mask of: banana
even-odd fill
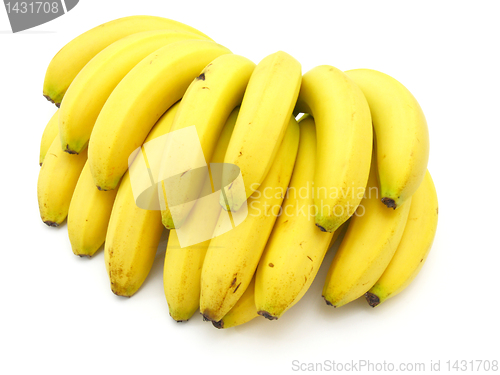
[[[71,199],[80,175],[87,159],[87,152],[85,151],[78,155],[71,155],[66,153],[61,149],[59,138],[56,136],[48,150],[38,176],[37,191],[38,200],[40,215],[43,222],[49,226],[57,227],[65,220],[68,214]]]
[[[70,203],[67,220],[68,234],[74,255],[92,257],[95,253],[104,243],[113,204],[118,190],[108,191],[99,191],[94,184],[88,163],[86,163],[81,173],[76,186]]]
[[[190,126],[195,125],[197,134],[199,138],[204,157],[207,163],[211,160],[213,152],[221,131],[232,110],[241,103],[246,88],[251,75],[256,65],[246,58],[238,55],[229,54],[221,56],[212,61],[190,85],[184,95],[172,127],[172,131],[183,129]],[[162,194],[164,201],[162,213],[162,221],[167,229],[172,229],[181,225],[183,220],[189,212],[195,199],[199,194],[202,182],[196,181],[196,175],[189,173],[183,176],[184,179],[194,179],[190,182],[183,182],[182,186],[189,187],[173,193],[183,201],[188,203],[179,205],[174,208],[169,208],[164,185]],[[188,157],[193,163],[200,158],[198,154],[192,151],[184,156],[183,166],[188,164]],[[175,224],[170,209],[175,209]],[[168,157],[165,157],[164,162],[169,163]],[[217,162],[222,163],[223,159]]]
[[[274,160],[290,120],[290,116],[296,103],[301,83],[301,66],[299,62],[285,52],[279,51],[264,58],[256,67],[251,77],[241,105],[241,109],[225,159],[225,163],[230,163],[238,166],[241,170],[247,199],[258,188],[265,178]],[[233,196],[230,189],[225,189],[225,195],[221,194],[221,205],[232,211],[237,211],[243,203],[241,194]],[[236,181],[232,191],[239,191]]]
[[[437,228],[438,216],[438,201],[435,187],[429,172],[427,171],[423,181],[417,191],[413,194],[407,222],[403,235],[394,256],[380,278],[371,289],[367,292],[365,296],[369,304],[373,307],[396,295],[406,288],[418,274],[426,259],[431,248]]]
[[[261,259],[257,270],[255,292],[255,303],[259,314],[271,320],[277,319],[303,296],[310,286],[316,275],[332,240],[334,234],[326,232],[319,231],[314,222],[314,207],[313,188],[314,170],[316,155],[316,134],[314,120],[307,115],[299,121],[300,131],[300,140],[298,153],[286,199],[283,204],[283,212],[276,222]]]
[[[259,316],[257,310],[255,303],[254,297],[255,285],[255,276],[241,297],[231,309],[220,321],[216,322],[212,322],[214,326],[219,329],[234,327],[246,323],[255,318]]]
[[[61,143],[63,149],[70,153],[77,153],[86,148],[95,122],[106,101],[114,89],[130,70],[146,57],[163,46],[179,41],[191,39],[203,39],[203,37],[192,33],[167,30],[158,30],[137,33],[121,39],[107,47],[95,56],[77,75],[68,89],[62,102],[59,119]]]
[[[161,215],[159,210],[146,210],[138,207],[136,203],[132,188],[129,171],[127,171],[123,177],[113,205],[105,241],[105,263],[110,281],[111,289],[117,295],[130,297],[139,289],[149,273],[153,263],[164,227],[161,222]],[[146,139],[146,143],[169,132],[178,106],[176,103],[157,122]],[[138,165],[134,162],[131,166],[131,170]],[[159,162],[149,159],[150,163]]]
[[[159,49],[144,59],[131,70],[116,87],[106,102],[100,113],[94,126],[89,144],[89,163],[95,183],[102,190],[111,190],[115,188],[128,167],[128,159],[132,152],[141,145],[154,124],[159,118],[170,106],[181,98],[191,82],[209,62],[221,55],[231,53],[228,49],[213,42],[202,40],[187,40],[173,43]]]
[[[82,34],[75,38],[67,44],[54,56],[49,65],[46,72],[43,87],[43,95],[50,101],[59,106],[67,90],[74,79],[87,63],[97,54],[111,44],[125,37],[139,32],[155,30],[174,30],[185,31],[200,35],[209,38],[199,31],[191,27],[176,21],[160,17],[150,16],[130,16],[111,21],[98,26]]]
[[[243,219],[241,223],[231,230],[211,240],[203,265],[201,280],[200,310],[206,320],[215,321],[221,320],[238,301],[248,286],[256,270],[259,261],[280,210],[292,172],[298,147],[299,135],[299,126],[292,115],[287,130],[270,171],[260,186],[248,200],[248,215],[243,218],[239,217],[237,212],[232,214],[234,218]],[[216,231],[220,226],[225,215],[221,215],[216,227]]]
[[[317,153],[314,182],[317,212],[315,220],[317,226],[324,231],[333,232],[354,213],[362,198],[369,174],[373,140],[373,133],[369,107],[361,91],[347,75],[332,66],[323,65],[313,68],[304,75],[297,105],[296,112],[310,113],[314,118],[317,131]]]
[[[48,150],[50,147],[53,141],[57,136],[59,132],[58,119],[59,113],[58,109],[51,118],[47,124],[43,132],[41,140],[39,162],[40,166],[42,166],[44,160]]]
[[[362,90],[368,102],[371,111],[376,140],[378,169],[382,201],[389,207],[396,209],[416,191],[423,180],[426,172],[429,154],[429,137],[427,123],[421,108],[415,98],[403,85],[393,78],[383,73],[374,70],[364,69],[357,69],[345,72]]]
[[[378,194],[376,161],[373,160],[367,188],[365,193],[365,197],[351,219],[346,233],[329,269],[323,291],[323,296],[327,304],[339,307],[365,294],[378,280],[391,260],[401,239],[408,216],[411,199],[398,210],[389,210],[380,202]]]
[[[177,321],[186,321],[199,309],[200,293],[200,281],[203,262],[211,239],[182,248],[179,242],[176,230],[171,230],[167,246],[164,267],[164,290],[171,317]],[[217,200],[209,199],[200,199],[195,204],[182,229],[188,235],[193,234],[194,238],[204,238],[205,233],[209,239],[213,234],[221,208]],[[236,108],[229,117],[221,133],[214,152],[211,163],[222,163],[238,114],[238,108]],[[210,179],[206,179],[206,183],[210,184]],[[182,101],[178,111],[182,109]]]

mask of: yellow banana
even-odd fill
[[[78,155],[71,155],[66,153],[61,149],[59,138],[56,136],[48,150],[38,176],[37,190],[39,209],[42,221],[49,226],[57,227],[66,219],[74,190],[81,172],[87,160],[87,152],[85,151]]]
[[[86,163],[81,173],[74,191],[69,208],[67,221],[69,238],[73,251],[75,255],[92,257],[105,241],[110,216],[117,190],[109,191],[99,191],[94,184],[88,163]]]
[[[89,161],[92,174],[96,185],[102,190],[111,190],[115,188],[128,167],[128,159],[132,152],[141,145],[158,118],[174,103],[180,99],[191,82],[209,62],[221,55],[231,53],[228,49],[213,42],[202,40],[187,40],[173,43],[159,49],[144,59],[132,69],[118,85],[109,97],[101,111],[94,126],[89,144]]]
[[[204,157],[207,163],[211,160],[213,152],[221,131],[232,110],[241,103],[250,76],[255,68],[255,64],[246,58],[238,55],[228,54],[219,57],[212,61],[190,85],[184,95],[172,127],[172,132],[194,125],[199,138]],[[189,203],[178,205],[174,208],[169,208],[164,185],[163,192],[165,210],[162,210],[162,221],[168,230],[182,225],[182,218],[186,217],[190,210],[195,199],[199,194],[202,182],[196,180],[197,175],[188,173],[182,177],[185,179],[194,179],[190,182],[183,182],[182,185],[191,187],[174,193],[181,201]],[[183,165],[189,164],[188,158],[194,162],[201,158],[192,149],[184,158]],[[170,209],[175,209],[175,224]],[[163,162],[168,163],[168,157]]]
[[[407,223],[400,242],[394,255],[388,266],[380,278],[365,296],[369,304],[373,307],[396,295],[406,288],[418,274],[426,259],[431,248],[436,231],[438,219],[438,202],[435,187],[429,172],[427,171],[423,181],[412,197]]]
[[[212,322],[215,327],[220,329],[234,327],[246,323],[259,316],[257,310],[255,303],[254,295],[255,287],[255,277],[253,277],[249,285],[241,297],[231,309],[221,320],[216,322]]]
[[[52,143],[57,136],[59,132],[58,119],[59,113],[58,109],[51,118],[47,124],[42,135],[40,149],[39,163],[41,167],[42,165],[46,154]]]
[[[315,226],[314,217],[313,179],[316,154],[316,134],[314,120],[309,115],[299,121],[300,131],[300,140],[298,153],[286,199],[283,204],[283,213],[277,220],[260,261],[256,276],[255,303],[259,314],[271,320],[277,319],[303,296],[310,286],[316,275],[332,240],[333,233],[322,232]]]
[[[394,254],[399,243],[407,220],[410,207],[410,200],[398,210],[389,210],[379,201],[376,173],[376,162],[373,161],[365,197],[359,206],[355,214],[351,219],[346,233],[329,269],[323,291],[323,296],[327,304],[339,307],[365,294],[375,283],[380,277],[386,268]]]
[[[187,321],[198,310],[200,298],[200,282],[202,265],[211,239],[185,247],[181,247],[176,230],[171,230],[169,236],[165,258],[164,271],[164,290],[171,317],[177,321]],[[218,201],[204,199],[200,199],[195,204],[182,229],[189,236],[192,232],[194,237],[204,238],[205,233],[209,239],[213,234],[221,208]],[[222,163],[238,114],[238,109],[235,109],[229,117],[221,133],[212,158],[212,163]],[[210,178],[206,181],[210,186]],[[182,101],[179,110],[182,110]]]
[[[211,240],[203,265],[201,280],[200,310],[206,320],[217,321],[221,320],[237,302],[248,286],[256,270],[259,261],[280,210],[292,172],[298,147],[299,135],[299,127],[292,115],[283,140],[270,171],[259,188],[248,200],[248,216],[237,226],[231,230]],[[224,215],[220,215],[216,230],[219,226]]]
[[[241,105],[241,109],[225,159],[225,163],[230,163],[238,166],[241,170],[245,190],[247,199],[256,190],[263,181],[271,167],[284,135],[299,92],[301,81],[301,66],[299,62],[285,52],[279,51],[264,58],[256,67],[251,77]],[[239,191],[236,181],[233,190],[225,189],[225,198],[221,193],[221,205],[232,211],[237,211],[243,203],[241,194],[232,196],[231,191]]]
[[[153,264],[163,229],[161,221],[161,214],[159,210],[146,210],[137,206],[132,188],[129,171],[127,171],[123,177],[114,202],[109,223],[105,241],[105,262],[112,290],[117,295],[130,297],[138,290],[146,278]],[[177,103],[163,115],[151,131],[146,140],[148,142],[169,132],[178,106]],[[137,166],[135,162],[131,164],[131,169]],[[148,160],[151,164],[158,161]]]
[[[429,136],[426,120],[421,108],[415,98],[403,85],[393,78],[383,73],[374,70],[364,69],[358,69],[345,72],[362,90],[370,107],[375,134],[377,150],[378,173],[382,201],[389,207],[396,209],[415,192],[420,185],[426,173],[429,154]]]
[[[354,213],[362,198],[369,174],[373,140],[373,133],[369,108],[362,92],[346,74],[331,66],[324,65],[313,68],[303,76],[296,112],[302,112],[311,114],[315,120],[317,132],[317,153],[314,182],[315,194],[315,202],[317,209],[316,224],[322,231],[333,232]]]
[[[125,76],[133,68],[144,58],[160,48],[166,45],[183,40],[194,39],[203,39],[202,36],[186,32],[167,30],[158,30],[137,33],[121,39],[107,47],[99,53],[84,67],[73,81],[66,93],[61,107],[59,120],[60,128],[61,145],[68,153],[78,153],[87,147],[94,124],[107,99],[118,84]]]
[[[160,17],[150,16],[131,16],[118,19],[102,24],[82,34],[75,38],[63,47],[52,59],[47,69],[43,86],[43,95],[50,101],[59,106],[64,96],[66,91],[74,79],[85,65],[96,55],[106,47],[120,39],[139,32],[165,29],[191,32],[208,38],[196,29],[176,21]]]

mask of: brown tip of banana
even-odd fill
[[[380,302],[380,300],[378,296],[372,293],[368,292],[365,295],[365,297],[368,303],[371,307],[376,307]]]
[[[258,314],[269,320],[276,320],[279,318],[275,316],[266,311],[262,310],[261,310],[257,312]]]
[[[318,224],[315,225],[323,232],[327,232],[327,230],[325,228]]]
[[[107,190],[102,188],[99,186],[97,186],[97,189],[100,191],[107,191]]]
[[[396,208],[397,206],[394,200],[390,198],[384,197],[386,198],[382,198],[382,203],[383,203],[389,208],[397,209]]]
[[[80,254],[76,253],[74,254],[81,258],[88,258],[88,259],[92,258],[92,256],[87,254]]]
[[[323,296],[323,297],[325,301],[328,306],[333,306],[335,308],[337,307],[334,305]]]
[[[59,225],[58,223],[51,221],[44,221],[45,224],[50,227],[58,227]]]
[[[214,323],[215,321],[209,317],[210,316],[206,313],[202,313],[203,321],[208,321]]]
[[[218,329],[222,329],[224,328],[224,324],[222,320],[218,321],[212,321],[213,326]]]
[[[60,108],[61,104],[62,103],[55,103],[56,107],[59,108]]]
[[[50,102],[56,104],[54,102],[49,95],[44,94],[43,96]]]
[[[63,150],[69,154],[78,154],[78,153],[70,149],[68,144],[67,144],[65,149]]]

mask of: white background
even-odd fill
[[[26,32],[11,34],[5,10],[0,9],[0,66],[1,178],[0,339],[0,370],[1,374],[28,373],[76,374],[183,373],[293,373],[293,360],[301,363],[326,361],[422,362],[441,361],[441,371],[446,370],[446,360],[499,359],[499,245],[498,234],[500,230],[498,189],[500,81],[498,2],[419,2],[253,1],[114,1],[82,0],[69,14]],[[56,108],[42,97],[43,73],[54,54],[71,39],[94,26],[119,17],[137,14],[165,16],[194,26],[233,51],[257,62],[268,54],[282,49],[301,61],[304,73],[316,65],[329,64],[341,69],[372,68],[390,74],[409,88],[419,101],[427,117],[431,139],[430,169],[437,187],[440,206],[439,224],[434,246],[420,275],[405,292],[373,310],[361,299],[336,310],[326,305],[320,295],[332,253],[328,256],[308,294],[278,321],[270,322],[260,317],[241,327],[219,331],[196,314],[187,324],[177,324],[169,317],[162,284],[163,253],[158,254],[153,270],[140,291],[129,300],[111,294],[101,252],[91,260],[73,256],[65,228],[48,228],[40,221],[36,196],[39,144],[42,130]]]

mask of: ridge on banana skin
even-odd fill
[[[40,150],[39,163],[41,167],[42,165],[48,150],[52,143],[59,133],[59,127],[58,123],[59,119],[59,110],[57,110],[51,118],[47,124],[43,132],[40,144]]]
[[[72,82],[78,74],[91,59],[101,51],[111,44],[125,37],[139,32],[165,29],[183,31],[194,33],[209,39],[206,35],[195,29],[180,22],[160,17],[152,16],[131,16],[110,21],[85,32],[72,40],[63,47],[52,59],[46,71],[43,87],[43,94],[46,99],[54,103],[59,107],[66,92]]]
[[[201,284],[200,311],[205,319],[216,322],[222,319],[231,309],[246,290],[257,268],[258,264],[279,212],[284,196],[290,180],[297,152],[299,140],[299,126],[292,115],[287,130],[270,171],[259,188],[248,200],[248,214],[239,225],[227,232],[212,239],[203,264]],[[220,215],[216,229],[224,223],[224,215]],[[233,213],[233,217],[239,213]]]
[[[321,231],[333,232],[349,218],[353,215],[362,198],[369,175],[373,141],[373,133],[369,106],[362,92],[352,80],[341,71],[331,66],[324,65],[315,67],[304,75],[295,113],[307,113],[313,116],[316,124],[317,138],[317,156],[314,181],[315,192],[315,203],[318,208],[315,221]]]
[[[323,296],[327,304],[336,307],[344,305],[362,296],[375,284],[389,264],[399,244],[407,221],[411,203],[411,198],[397,210],[388,210],[380,201],[378,194],[377,172],[375,159],[374,158],[365,196],[356,213],[351,219],[346,233],[329,269],[323,290]]]
[[[423,181],[420,186],[411,198],[411,205],[405,229],[401,240],[393,258],[378,281],[365,295],[370,306],[375,307],[404,290],[413,280],[417,276],[425,262],[432,246],[436,231],[438,222],[438,201],[435,187],[429,172],[427,171]]]
[[[201,73],[189,86],[184,95],[172,127],[172,131],[183,129],[195,125],[204,157],[207,163],[211,160],[218,139],[225,124],[234,108],[241,103],[246,88],[251,75],[255,68],[255,64],[246,58],[238,55],[228,54],[216,58],[205,67]],[[182,187],[189,186],[188,188],[175,189],[172,194],[182,202],[188,202],[174,207],[169,207],[166,195],[165,183],[162,183],[162,192],[159,197],[163,197],[162,208],[162,221],[167,229],[178,228],[182,226],[199,194],[203,182],[196,178],[197,174],[188,174],[183,176]],[[196,159],[200,159],[197,153],[193,152],[183,157],[183,165],[187,165],[189,160],[194,164]],[[168,157],[168,150],[165,150],[166,155],[162,161],[168,166],[173,162]],[[176,220],[174,224],[173,213]]]
[[[83,148],[87,147],[93,127],[103,107],[111,93],[126,75],[132,69],[143,59],[160,48],[179,41],[193,39],[203,39],[203,37],[192,33],[167,30],[158,30],[137,33],[123,38],[112,44],[100,52],[84,67],[73,81],[66,93],[61,107],[59,120],[60,128],[61,146],[69,153],[79,153]]]
[[[395,209],[415,193],[423,180],[426,173],[429,154],[429,137],[427,123],[420,105],[411,93],[400,82],[385,74],[371,69],[358,69],[345,72],[362,90],[370,107],[376,141],[378,173],[382,201],[387,207]]]
[[[265,178],[277,153],[285,133],[297,99],[301,83],[301,64],[293,57],[281,50],[264,58],[257,66],[253,72],[244,95],[235,129],[226,154],[224,162],[238,166],[243,177],[244,188],[246,193],[245,200],[256,190]],[[220,199],[221,206],[232,211],[238,211],[244,202],[240,194],[234,196],[226,188]],[[241,190],[235,184],[236,191]]]
[[[204,67],[218,56],[231,53],[228,49],[211,41],[199,40],[187,40],[173,43],[159,49],[144,59],[131,70],[116,87],[109,97],[102,109],[93,128],[89,144],[89,163],[96,186],[102,190],[111,190],[115,188],[128,167],[128,158],[144,141],[151,129],[165,111],[176,102],[181,99],[192,80],[198,76]]]

